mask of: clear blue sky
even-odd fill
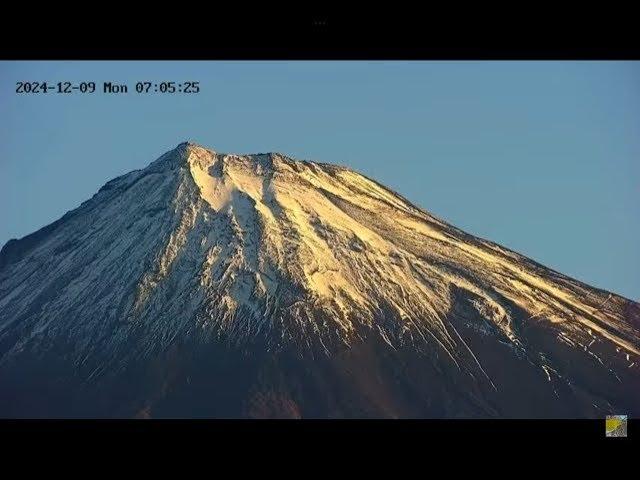
[[[380,181],[436,215],[473,234],[493,240],[575,278],[636,300],[640,299],[640,62],[589,62],[0,62],[0,219],[0,244],[45,226],[85,200],[110,178],[146,165],[182,140],[191,140],[222,152],[245,153],[279,151],[296,157],[346,165]],[[19,80],[122,82],[199,80],[200,95],[55,95],[15,95],[15,82]]]

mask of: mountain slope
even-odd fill
[[[606,413],[640,414],[640,305],[629,300],[582,284],[497,245],[466,234],[423,211],[395,193],[351,170],[331,165],[296,161],[280,154],[224,155],[185,142],[146,167],[109,181],[94,197],[43,230],[6,244],[0,254],[0,416],[140,416],[447,417],[601,417]]]

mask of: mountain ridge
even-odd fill
[[[292,159],[280,153],[241,155],[219,153],[185,141],[145,167],[108,181],[93,197],[52,224],[3,247],[0,256],[0,382],[12,395],[0,395],[0,411],[21,411],[11,396],[25,393],[16,372],[33,368],[33,389],[43,388],[49,376],[72,386],[60,396],[83,402],[91,415],[162,416],[200,409],[212,416],[370,416],[495,416],[596,415],[620,405],[633,410],[637,396],[640,306],[624,297],[584,284],[490,241],[480,239],[446,223],[379,183],[343,166]],[[118,392],[128,400],[107,407],[93,396],[102,389]],[[211,354],[223,364],[241,365],[237,384],[211,364]],[[213,403],[197,407],[183,392],[190,391],[194,375],[200,392]],[[215,386],[235,392],[237,402],[226,403],[210,390]],[[54,408],[41,405],[32,410],[74,413],[61,404]],[[518,392],[518,378],[529,378],[529,386]],[[207,376],[196,357],[217,373]],[[48,373],[43,357],[60,370]]]
[[[595,287],[586,281],[563,273],[558,269],[539,262],[515,249],[474,234],[470,234],[465,230],[455,226],[447,220],[432,213],[419,205],[415,204],[396,190],[385,185],[370,176],[346,166],[328,162],[323,162],[307,159],[297,159],[278,151],[271,151],[258,153],[236,154],[221,153],[198,142],[187,140],[181,142],[175,147],[159,157],[156,161],[173,152],[178,152],[180,148],[186,148],[193,147],[203,149],[215,154],[250,158],[276,155],[291,161],[306,164],[314,164],[343,170],[355,173],[393,194],[422,213],[428,215],[465,235],[494,245],[505,251],[522,257],[540,268],[551,271],[563,277],[568,278],[590,288],[596,289],[604,293],[618,296],[630,301],[637,302],[632,298],[604,287]],[[91,200],[90,198],[77,207],[70,210],[54,221],[20,237],[9,238],[0,248],[0,268],[3,264],[3,251],[7,246],[9,251],[16,242],[28,241],[48,232],[71,214],[77,210],[85,203]],[[135,169],[115,177],[99,187],[97,193],[111,188],[111,184],[131,174],[143,171],[151,165],[146,167]]]

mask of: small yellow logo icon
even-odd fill
[[[606,437],[627,437],[627,415],[611,415],[606,417]]]

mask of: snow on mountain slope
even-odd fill
[[[145,168],[109,181],[94,197],[49,226],[22,239],[7,242],[0,256],[0,415],[181,416],[587,416],[639,412],[640,305],[563,276],[507,249],[464,233],[416,207],[396,193],[349,169],[327,164],[296,161],[280,154],[226,155],[185,142]],[[53,383],[66,386],[48,406],[34,399],[34,391],[51,391]]]

